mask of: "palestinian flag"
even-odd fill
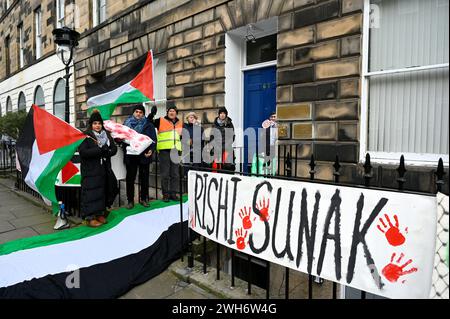
[[[53,115],[35,105],[33,105],[28,114],[26,120],[25,125],[19,138],[16,145],[16,149],[21,169],[22,175],[27,185],[39,193],[48,204],[53,203],[54,209],[57,209],[57,199],[55,193],[55,183],[59,172],[67,163],[72,157],[78,147],[86,136],[82,133],[65,122]]]
[[[84,225],[51,234],[21,239],[0,245],[0,299],[13,298],[63,299],[76,298],[86,299],[113,298],[121,296],[134,287],[145,282],[164,271],[173,261],[180,257],[187,242],[187,219],[188,213],[187,196],[185,196],[183,205],[179,203],[158,201],[152,202],[150,209],[139,205],[130,210],[123,208],[110,212],[107,223],[95,229]],[[183,215],[179,210],[183,207]]]
[[[76,186],[81,187],[81,170],[80,168],[81,164],[81,160],[80,155],[76,153],[67,163],[62,169],[58,175],[56,182],[56,185],[61,186],[72,186],[70,187]]]
[[[154,99],[153,66],[153,56],[151,50],[148,53],[142,56],[119,71],[107,77],[101,81],[86,85],[86,89],[88,98],[87,103],[89,116],[94,109],[98,109],[104,120],[109,119],[114,111],[115,107],[119,104],[126,104],[147,102]]]

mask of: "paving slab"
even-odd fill
[[[25,227],[27,228],[23,228],[10,231],[6,232],[0,234],[0,244],[2,244],[13,240],[30,237],[34,236],[39,235],[36,231],[29,227]]]
[[[19,218],[12,220],[8,221],[16,228],[21,228],[35,225],[42,224],[52,221],[56,222],[55,221],[55,218],[50,214],[38,214],[40,215],[36,215],[25,217]]]
[[[2,233],[13,230],[16,228],[10,223],[8,221],[0,220],[0,233]]]

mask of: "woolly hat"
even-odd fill
[[[103,120],[99,111],[98,110],[94,110],[91,115],[89,119],[89,125],[90,125],[94,124],[92,123],[96,121],[102,122],[101,123],[103,127]]]
[[[224,113],[228,116],[228,112],[226,108],[224,107],[220,107],[218,111],[218,115],[221,115],[219,114]]]
[[[133,112],[134,114],[135,110],[141,110],[145,116],[145,109],[143,105],[141,104],[135,104],[133,107]]]
[[[186,117],[186,121],[188,120],[190,116],[193,116],[197,121],[198,119],[198,115],[194,112],[190,112],[186,115],[185,119]]]
[[[178,115],[178,110],[174,102],[168,102],[166,106],[166,111],[169,112],[169,110],[173,109],[174,110],[175,110]]]

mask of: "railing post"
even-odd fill
[[[185,261],[184,260],[184,236],[183,217],[183,201],[182,196],[183,198],[183,193],[182,188],[183,180],[182,171],[183,173],[182,167],[181,160],[178,165],[179,173],[179,190],[180,218],[180,224],[181,232],[180,230],[181,242],[180,241],[181,249],[181,262]]]
[[[248,273],[248,278],[247,285],[248,295],[251,295],[251,278],[252,273],[251,268],[251,256],[249,255],[247,255],[247,259]]]
[[[368,153],[367,152],[365,162],[363,166],[364,168],[364,183],[366,188],[370,187],[370,182],[373,177],[372,170],[373,166],[371,165],[370,154]],[[361,299],[366,299],[366,293],[365,291],[361,291]]]
[[[339,162],[339,157],[337,154],[336,157],[333,167],[334,167],[333,177],[334,175],[334,182],[337,184],[339,184],[340,174],[340,170],[341,166]],[[337,299],[337,283],[335,282],[333,282],[333,286],[332,299]]]
[[[314,180],[316,171],[315,170],[316,165],[315,163],[314,156],[312,153],[309,165],[310,167],[310,180]],[[314,279],[312,275],[310,274],[308,274],[308,299],[313,299],[313,284],[312,284]]]

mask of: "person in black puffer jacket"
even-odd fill
[[[112,206],[114,200],[118,193],[117,180],[111,167],[111,157],[117,153],[117,147],[109,132],[104,129],[103,125],[103,121],[99,112],[94,110],[89,120],[89,126],[85,133],[88,137],[83,141],[79,147],[79,152],[81,160],[81,211],[83,218],[87,221],[89,226],[94,227],[100,226],[106,222],[106,208]]]

